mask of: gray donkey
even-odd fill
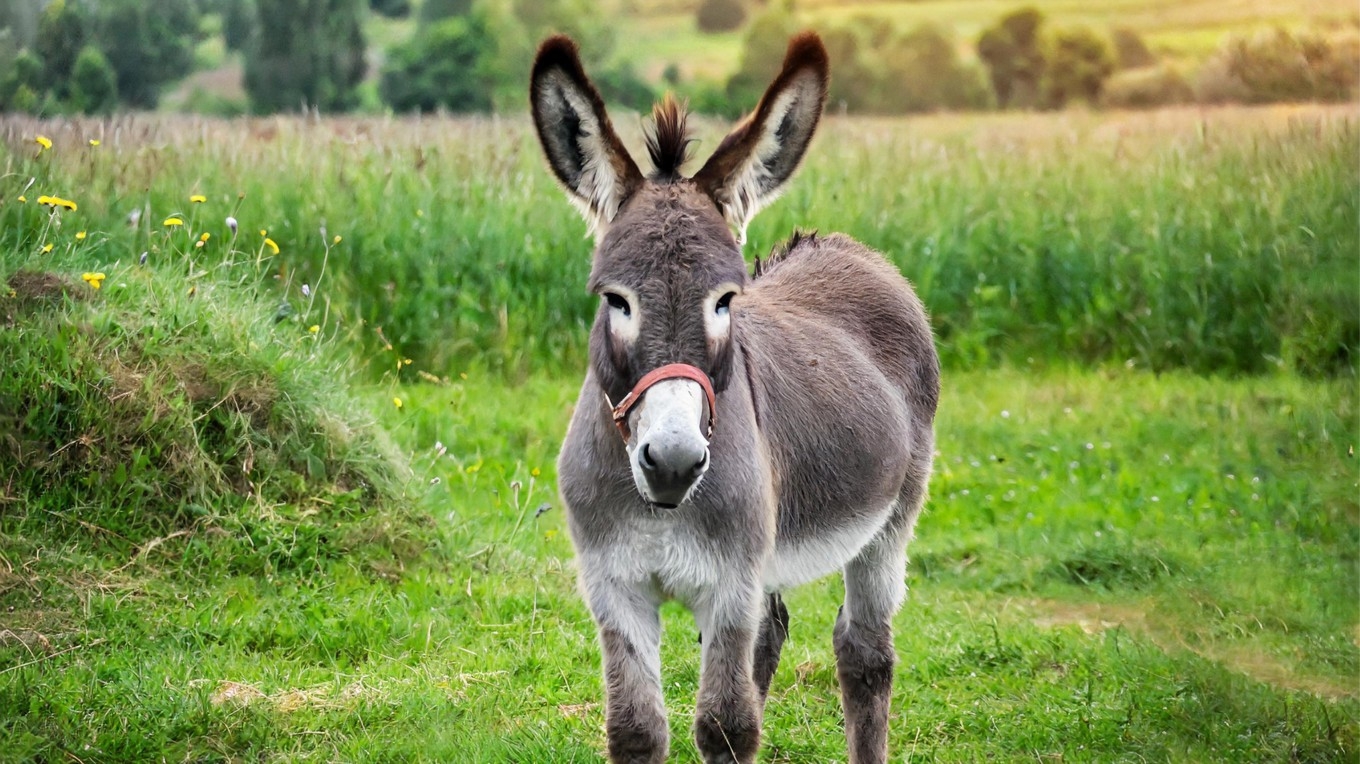
[[[533,119],[550,166],[597,235],[588,289],[602,297],[590,336],[588,369],[559,459],[560,489],[578,559],[580,584],[596,623],[603,654],[608,752],[614,762],[662,762],[669,745],[660,669],[660,603],[677,598],[692,610],[700,631],[702,665],[694,729],[696,744],[707,762],[752,762],[758,750],[763,707],[789,625],[780,591],[843,569],[846,595],[833,632],[851,762],[884,762],[894,662],[891,622],[904,597],[905,548],[924,500],[931,467],[939,371],[928,318],[910,286],[880,255],[844,236],[799,236],[748,276],[740,245],[749,219],[774,197],[799,163],[815,131],[826,97],[829,61],[817,35],[805,33],[791,40],[783,67],[751,115],[736,127],[692,178],[681,174],[689,144],[683,109],[669,98],[654,108],[655,127],[646,140],[654,172],[645,178],[617,135],[570,39],[558,35],[542,43],[530,78]]]

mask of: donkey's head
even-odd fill
[[[653,110],[655,125],[646,140],[653,171],[645,177],[614,131],[601,97],[584,72],[574,43],[564,35],[550,38],[541,45],[531,76],[531,105],[536,129],[551,168],[597,237],[588,289],[602,298],[591,336],[591,361],[596,377],[610,401],[628,400],[617,412],[638,490],[651,503],[666,506],[682,503],[708,468],[708,424],[713,416],[710,392],[725,389],[733,366],[732,312],[748,279],[740,247],[747,223],[760,208],[772,200],[797,167],[813,135],[825,102],[828,73],[827,53],[816,34],[805,33],[791,40],[782,69],[752,114],[730,132],[699,171],[689,178],[680,173],[690,144],[683,110],[669,96]],[[663,370],[660,381],[646,375],[663,367],[682,370],[680,377]]]

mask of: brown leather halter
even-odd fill
[[[675,363],[659,367],[643,376],[626,396],[616,406],[606,397],[606,401],[611,407],[613,420],[626,443],[632,436],[627,421],[628,414],[639,402],[647,390],[658,382],[669,379],[688,379],[697,383],[703,388],[708,406],[708,422],[705,437],[711,437],[714,430],[716,415],[716,407],[715,394],[709,376],[702,370],[689,364]]]

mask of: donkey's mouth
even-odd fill
[[[657,502],[649,502],[654,509],[669,510],[674,510],[679,506],[676,504],[672,504]]]

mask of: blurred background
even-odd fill
[[[1145,108],[1169,105],[1352,100],[1360,73],[1360,8],[1351,0],[1279,0],[1224,3],[1217,0],[1125,0],[1094,3],[1074,0],[608,0],[0,0],[0,110],[46,115],[152,110],[232,116],[317,109],[322,112],[518,112],[524,109],[523,89],[534,45],[552,31],[575,36],[607,100],[641,110],[667,88],[685,93],[695,110],[731,118],[750,108],[777,67],[790,32],[813,26],[823,33],[833,58],[832,109],[850,113],[899,114],[924,112],[1085,107]]]

